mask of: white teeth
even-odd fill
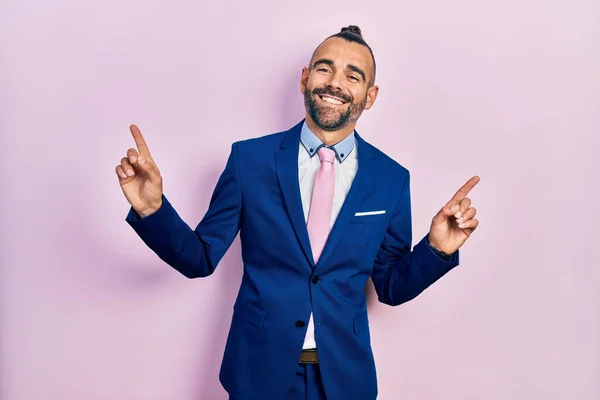
[[[324,96],[322,97],[323,101],[333,104],[340,105],[344,103],[340,101],[329,97]]]

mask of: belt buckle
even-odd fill
[[[303,349],[301,353],[300,360],[300,364],[307,364],[318,363],[318,357],[317,350],[315,349]]]

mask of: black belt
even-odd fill
[[[315,349],[303,349],[300,356],[300,364],[313,363],[318,363],[318,359],[317,350]]]

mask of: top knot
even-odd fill
[[[343,27],[340,32],[344,32],[348,31],[362,38],[362,34],[360,29],[358,26],[354,25],[350,25],[347,27]]]

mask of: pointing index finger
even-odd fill
[[[466,182],[456,193],[453,197],[450,202],[458,202],[462,201],[475,186],[480,180],[480,176],[474,176]]]
[[[131,125],[130,130],[132,134],[136,144],[138,150],[140,154],[146,156],[150,156],[150,153],[147,145],[143,137],[141,132],[137,126],[135,125]]]

